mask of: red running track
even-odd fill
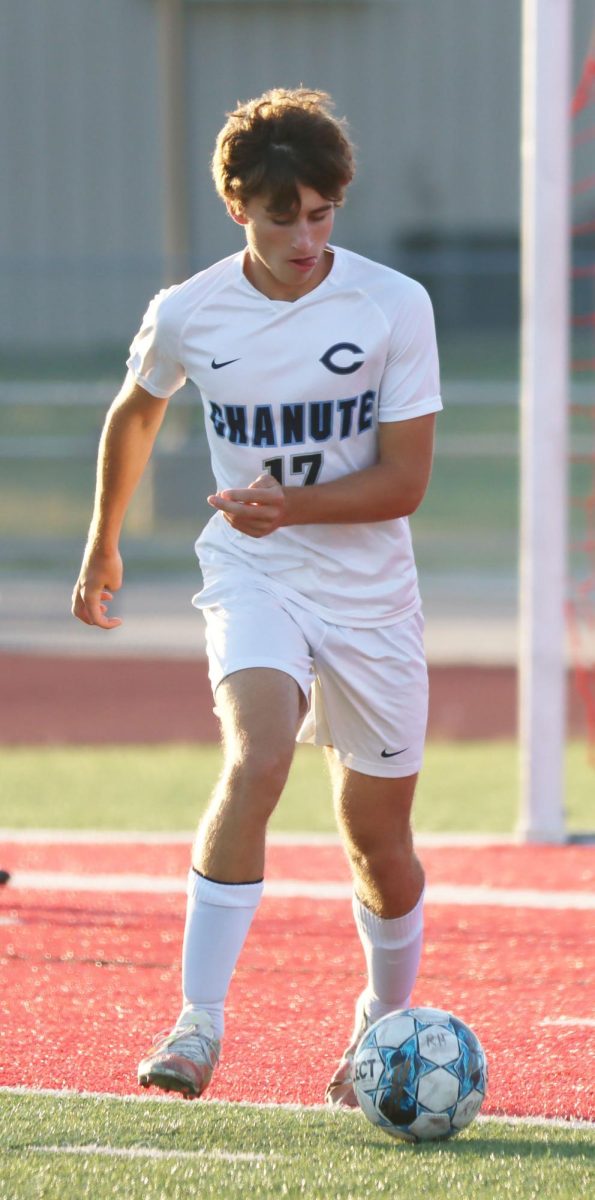
[[[177,1014],[184,896],[10,889],[0,892],[0,960],[3,978],[0,1009],[10,1051],[0,1071],[2,1085],[136,1093],[136,1064],[159,1029],[169,1026]],[[490,1060],[490,1092],[484,1109],[487,1113],[595,1119],[593,1028],[583,1022],[592,1019],[593,915],[587,911],[429,905],[424,956],[414,1002],[452,1009],[477,1030]],[[362,956],[347,902],[265,898],[234,977],[229,1000],[223,1059],[209,1094],[218,1099],[320,1103],[327,1078],[350,1031],[354,998],[362,986]],[[427,849],[423,854],[430,882],[469,883],[575,891],[591,888],[594,856],[592,848],[493,847],[485,849]],[[187,853],[184,846],[13,846],[6,847],[7,865],[22,870],[184,873]],[[338,847],[272,847],[269,852],[268,877],[344,881],[347,872]]]

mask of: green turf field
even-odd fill
[[[280,1197],[290,1200],[365,1200],[380,1196],[411,1200],[445,1200],[449,1195],[464,1200],[574,1200],[592,1195],[595,1188],[595,1131],[510,1125],[491,1121],[474,1125],[451,1142],[413,1146],[396,1143],[369,1125],[361,1114],[263,1109],[237,1105],[168,1103],[4,1095],[0,1097],[0,1194],[10,1200],[109,1200],[185,1200],[192,1195],[202,1200],[261,1200]],[[136,1157],[124,1156],[135,1149]]]
[[[169,745],[140,747],[0,748],[0,772],[3,782],[2,825],[20,828],[190,830],[204,807],[220,767],[220,752],[216,746]],[[518,754],[513,742],[429,742],[416,802],[416,827],[421,831],[476,831],[504,833],[514,830],[518,797]],[[270,826],[279,831],[330,831],[334,829],[327,777],[322,753],[311,747],[298,748],[283,797]],[[594,770],[588,761],[584,744],[571,744],[567,757],[567,814],[570,831],[593,829]]]

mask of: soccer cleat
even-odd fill
[[[138,1082],[142,1087],[156,1086],[166,1091],[178,1091],[187,1098],[198,1098],[207,1088],[219,1059],[220,1042],[214,1035],[212,1021],[206,1012],[190,1014],[168,1034],[159,1035],[149,1053],[141,1062],[138,1069]]]
[[[356,1006],[356,1016],[353,1036],[327,1086],[325,1094],[325,1101],[330,1107],[337,1108],[355,1109],[359,1107],[353,1084],[353,1066],[355,1053],[362,1037],[370,1023],[364,1008],[363,995],[358,998]]]

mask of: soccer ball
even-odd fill
[[[450,1137],[468,1125],[478,1113],[485,1096],[487,1085],[487,1062],[482,1046],[474,1033],[462,1020],[447,1012],[430,1008],[410,1008],[389,1013],[367,1029],[356,1050],[353,1069],[354,1088],[359,1105],[368,1119],[391,1136],[413,1142]]]

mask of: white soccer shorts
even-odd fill
[[[296,741],[331,747],[341,764],[361,773],[381,777],[402,777],[417,773],[421,767],[427,720],[428,683],[423,641],[423,618],[420,611],[393,625],[366,629],[332,625],[287,599],[281,599],[256,582],[249,572],[225,572],[217,583],[210,578],[204,590],[192,599],[194,606],[202,610],[205,621],[210,680],[214,696],[221,681],[234,672],[255,667],[276,669],[293,677],[308,701],[308,709]]]

